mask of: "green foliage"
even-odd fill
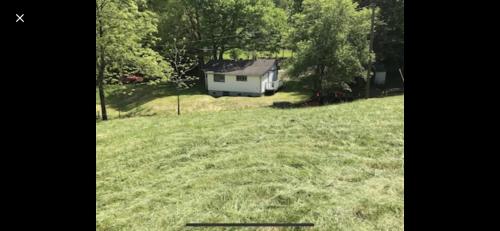
[[[356,0],[360,5],[360,7],[368,7],[371,1],[373,1],[380,12],[375,28],[374,51],[377,55],[377,61],[383,63],[388,67],[396,70],[404,65],[404,0]]]
[[[233,60],[238,60],[243,54],[243,50],[236,48],[231,50],[230,51],[230,58]]]
[[[171,46],[166,53],[167,58],[172,66],[173,71],[169,81],[175,84],[178,90],[187,89],[193,86],[193,82],[199,78],[195,76],[188,73],[195,68],[197,64],[196,58],[194,59],[190,58],[186,53],[186,47],[177,47],[177,41],[175,38]]]
[[[186,47],[190,54],[195,54],[199,57],[209,56],[215,59],[221,58],[221,54],[234,48],[262,51],[266,50],[275,51],[280,48],[286,29],[286,10],[275,6],[272,1],[264,0],[176,0],[166,1],[152,0],[150,6],[160,15],[159,34],[164,42],[171,41],[175,38],[179,40],[184,37],[188,38],[185,42]]]
[[[344,88],[345,84],[353,81],[355,77],[362,76],[369,58],[368,45],[368,38],[370,26],[370,11],[366,9],[357,10],[357,5],[350,0],[306,0],[303,4],[304,9],[302,13],[294,16],[295,20],[295,29],[293,32],[293,40],[297,45],[298,49],[296,58],[294,59],[291,71],[291,75],[295,77],[309,77],[314,81],[314,90],[325,90],[337,88]]]
[[[146,10],[144,1],[124,0],[96,0],[96,72],[98,72],[98,67],[103,64],[106,68],[106,77],[119,77],[123,75],[138,73],[147,77],[163,79],[167,79],[169,74],[170,68],[167,62],[152,48],[158,40],[156,36],[158,19],[152,11]],[[101,56],[105,58],[101,64]]]
[[[250,32],[244,40],[244,46],[247,50],[262,51],[277,52],[280,48],[284,48],[283,43],[285,41],[287,33],[286,14],[285,10],[276,7],[269,1],[262,0],[262,1],[257,0],[254,5],[248,6],[249,15],[249,27],[251,27]]]

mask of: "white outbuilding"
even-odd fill
[[[233,95],[234,96],[260,96],[267,92],[275,92],[284,84],[279,80],[277,62],[275,59],[258,59],[256,60],[244,60],[234,61],[230,60],[216,61],[211,61],[205,65],[203,69],[205,73],[205,85],[210,95],[217,96]]]
[[[384,85],[386,81],[386,72],[385,68],[383,64],[376,64],[375,67],[375,76],[374,83],[377,85]]]

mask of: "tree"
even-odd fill
[[[123,68],[126,66],[134,66],[136,71],[159,80],[168,78],[169,66],[158,53],[153,50],[152,48],[157,40],[155,36],[157,20],[154,13],[146,9],[145,5],[145,1],[123,0],[96,0],[96,77],[101,105],[102,119],[107,121],[107,117],[104,88],[106,83],[106,79],[112,76],[111,68],[116,75],[126,74],[128,68]]]
[[[201,35],[204,39],[196,44],[202,47],[208,47],[211,51],[212,60],[222,60],[225,52],[226,51],[232,48],[240,48],[243,39],[249,35],[253,29],[252,26],[252,16],[249,10],[251,0],[193,0],[189,2],[198,4],[191,7],[199,7],[198,11],[200,20],[200,26],[199,28]]]
[[[243,47],[248,50],[259,51],[264,51],[274,53],[285,47],[285,43],[287,31],[287,15],[285,10],[275,6],[271,1],[258,1],[255,5],[248,6],[247,12],[248,10],[249,17],[247,26],[251,28],[246,36],[241,38],[242,43],[239,47]]]
[[[303,10],[303,0],[293,0],[291,12],[292,15],[299,13],[301,13]]]
[[[294,25],[293,38],[298,47],[297,57],[294,58],[292,68],[290,74],[295,78],[304,77],[309,78],[312,82],[312,89],[316,92],[322,92],[341,88],[346,89],[348,83],[353,82],[354,78],[362,76],[369,58],[370,54],[368,50],[368,38],[370,26],[370,11],[366,9],[357,10],[357,4],[349,0],[305,0],[303,3],[303,12],[294,16],[296,24]]]
[[[392,69],[396,70],[404,65],[404,0],[355,0],[359,3],[359,7],[369,7],[370,3],[373,1],[379,10],[379,15],[376,24],[376,31],[374,41],[374,51],[377,55],[377,62],[381,62]]]
[[[187,89],[193,86],[195,81],[197,77],[189,74],[189,72],[197,66],[196,59],[192,59],[186,55],[186,51],[185,47],[178,48],[176,39],[174,39],[172,46],[173,47],[168,50],[167,55],[168,59],[173,69],[173,72],[169,80],[169,81],[175,85],[177,96],[177,112],[180,116],[180,91]]]
[[[274,2],[267,0],[172,0],[168,1],[152,0],[151,6],[160,16],[160,26],[159,33],[163,41],[171,41],[176,37],[180,43],[182,38],[186,36],[185,44],[188,55],[198,56],[198,63],[203,64],[203,57],[207,55],[214,60],[219,60],[223,59],[225,52],[234,48],[267,50],[279,48],[282,32],[286,26],[286,14],[284,9],[275,6]]]

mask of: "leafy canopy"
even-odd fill
[[[369,57],[368,46],[368,42],[370,26],[370,18],[371,12],[366,9],[357,10],[357,4],[349,0],[305,0],[303,3],[303,9],[302,13],[294,15],[295,27],[292,40],[297,44],[298,50],[291,69],[291,75],[295,77],[308,77],[312,79],[315,90],[331,89],[342,86],[346,87],[346,83],[352,82],[355,78],[363,75]]]
[[[156,36],[158,19],[155,13],[146,9],[145,1],[125,0],[96,0],[96,73],[100,65],[104,65],[106,69],[105,77],[118,77],[126,74],[137,73],[157,79],[167,79],[170,72],[170,68],[168,64],[159,53],[152,49],[158,40]],[[101,55],[104,58],[102,63]]]

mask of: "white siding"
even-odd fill
[[[261,79],[261,93],[264,93],[266,89],[266,86],[269,81],[268,77],[269,75],[267,71],[266,74],[263,75]]]
[[[225,75],[225,82],[214,82],[213,79],[214,73],[207,73],[207,82],[208,90],[213,91],[218,91],[239,92],[258,93],[262,93],[264,89],[261,91],[260,84],[260,80],[259,76],[247,76],[247,81],[236,81],[236,75]]]
[[[276,90],[278,89],[280,85],[279,76],[277,76],[277,71],[275,70],[269,70],[262,78],[262,91],[263,93],[266,89],[267,86],[267,90]],[[273,82],[273,77],[277,79],[274,81]]]
[[[277,90],[279,86],[279,76],[277,76],[278,70],[276,69],[276,65],[274,65],[270,70],[263,75],[262,80],[262,91],[263,93],[266,89],[266,86],[268,90]],[[273,77],[277,79],[274,81],[273,81]],[[274,82],[274,87],[271,86],[273,86],[273,82]]]
[[[375,81],[374,79],[375,84],[382,85],[385,83],[386,76],[386,72],[376,72],[375,77]]]

